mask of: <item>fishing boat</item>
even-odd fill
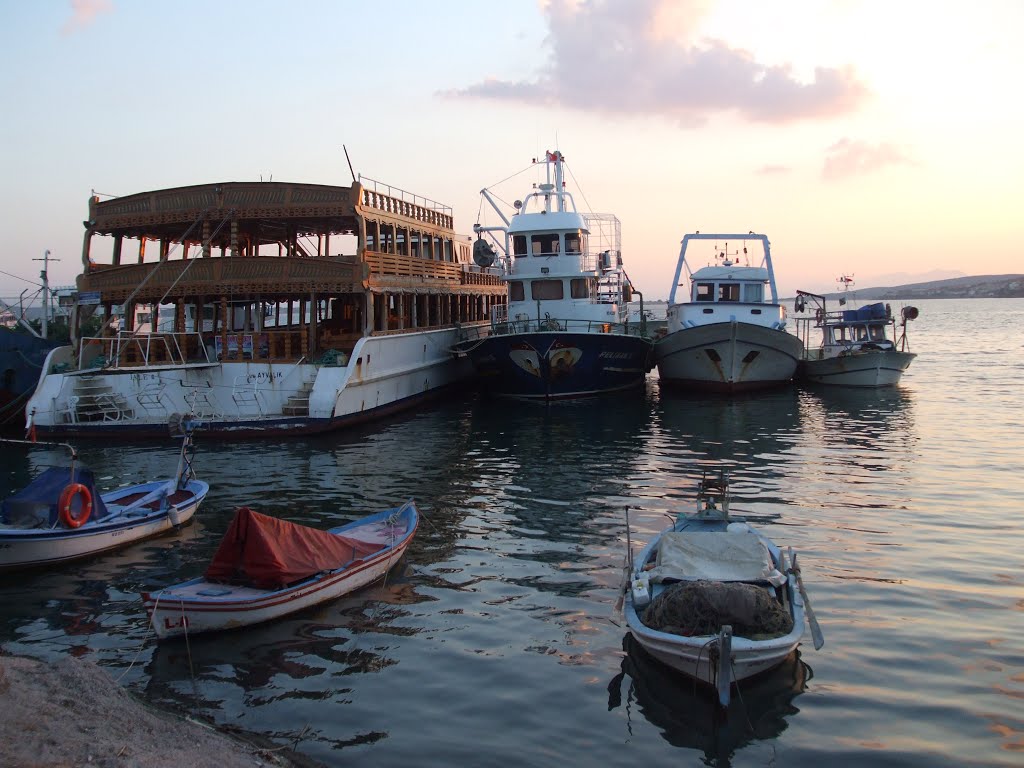
[[[918,308],[911,306],[901,308],[899,325],[890,305],[878,302],[851,309],[829,310],[826,296],[798,290],[795,305],[796,313],[813,312],[812,316],[797,319],[797,333],[803,347],[803,354],[797,372],[797,379],[814,383],[858,387],[884,387],[897,385],[916,355],[908,350],[907,323],[919,316]],[[845,292],[852,280],[845,276],[839,280],[845,287],[838,301],[841,307],[847,303]]]
[[[487,188],[480,193],[503,220],[500,226],[475,225],[474,259],[480,266],[500,265],[507,288],[507,302],[492,305],[489,328],[467,329],[455,350],[471,359],[481,388],[491,395],[538,400],[566,399],[620,391],[640,387],[653,366],[653,342],[648,332],[641,297],[622,266],[620,223],[614,215],[579,213],[563,179],[565,157],[555,150],[530,166],[543,167],[544,179],[523,200],[514,202],[515,212],[508,218]],[[632,321],[629,303],[635,294],[641,300]]]
[[[81,463],[73,446],[61,444],[71,452],[69,466],[47,468],[24,489],[6,498],[0,506],[0,570],[11,570],[55,564],[98,554],[176,529],[189,522],[209,491],[209,484],[195,478],[192,463],[192,429],[186,421],[177,470],[172,478],[127,486],[104,493],[98,492],[92,471]],[[32,443],[28,441],[4,440],[8,443]]]
[[[628,567],[629,581],[624,594],[624,612],[630,632],[645,651],[665,665],[716,688],[720,705],[729,706],[732,685],[778,666],[797,648],[808,620],[816,650],[823,645],[823,636],[810,606],[793,551],[785,553],[767,537],[739,518],[730,518],[728,483],[724,475],[714,478],[704,477],[699,485],[696,512],[678,514],[672,526],[654,538]]]
[[[399,507],[389,509],[329,530],[319,530],[255,512],[247,507],[240,508],[203,576],[143,596],[143,602],[158,639],[238,628],[264,622],[334,599],[380,579],[401,559],[417,528],[420,516],[412,499]]]
[[[472,263],[469,238],[456,236],[450,207],[361,176],[348,187],[286,182],[223,182],[145,192],[107,200],[90,198],[76,300],[72,312],[72,342],[49,353],[41,379],[25,409],[39,436],[151,437],[163,434],[172,413],[195,413],[205,432],[232,438],[293,435],[328,431],[409,408],[472,378],[472,365],[450,352],[462,328],[486,325],[491,306],[504,301],[505,289],[497,273]],[[84,336],[82,330],[92,316],[104,319],[100,330]]]
[[[783,384],[793,379],[802,349],[799,339],[786,331],[785,308],[779,303],[768,237],[762,234],[704,234],[699,232],[684,235],[667,308],[667,332],[655,345],[655,354],[661,382],[671,387],[730,393],[754,390]],[[693,243],[714,242],[713,263],[691,271],[691,264],[696,260],[688,251]],[[677,293],[685,269],[690,286],[688,296],[677,301]],[[763,251],[760,262],[752,266],[748,246],[752,243]]]

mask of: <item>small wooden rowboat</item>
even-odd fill
[[[328,531],[311,528],[240,508],[204,576],[142,596],[155,633],[159,639],[237,628],[265,622],[338,597],[369,584],[385,575],[404,553],[418,526],[419,516],[413,500]]]
[[[739,519],[730,520],[728,488],[724,476],[720,479],[704,479],[700,484],[697,513],[678,515],[674,524],[648,544],[630,568],[630,584],[626,587],[624,611],[631,634],[646,652],[669,667],[717,688],[720,705],[728,707],[732,684],[779,666],[798,646],[808,620],[816,650],[823,644],[822,634],[810,606],[793,553],[784,553],[767,537]]]
[[[61,444],[71,451],[70,467],[49,467],[23,489],[5,499],[0,506],[0,570],[11,570],[55,564],[93,555],[130,544],[182,526],[190,520],[209,491],[209,484],[194,478],[191,462],[191,432],[190,428],[184,435],[177,471],[173,478],[124,487],[104,494],[97,491],[92,471],[78,462],[76,450],[68,444]],[[7,440],[3,442],[28,443],[24,441]]]

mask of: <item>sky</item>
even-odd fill
[[[5,105],[0,120],[0,208],[6,244],[0,254],[0,298],[30,296],[48,249],[50,285],[71,285],[79,271],[89,195],[118,195],[216,181],[268,180],[350,185],[346,148],[356,173],[449,205],[460,233],[471,235],[485,186],[505,201],[525,196],[534,177],[515,174],[552,148],[564,152],[578,207],[620,218],[625,269],[648,300],[667,298],[682,239],[687,232],[762,232],[769,235],[779,292],[835,290],[838,275],[852,275],[862,288],[958,275],[1022,273],[1024,230],[1024,43],[1024,2],[1002,0],[413,0],[371,4],[346,0],[35,0],[0,0],[0,86]]]

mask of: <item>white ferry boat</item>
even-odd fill
[[[91,197],[72,324],[72,344],[52,350],[26,410],[26,419],[38,435],[81,436],[118,434],[135,437],[166,435],[168,421],[189,412],[202,421],[202,431],[241,437],[321,432],[407,408],[473,375],[470,365],[451,351],[464,327],[487,323],[492,307],[505,301],[505,288],[496,272],[472,264],[468,237],[456,238],[451,208],[362,177],[349,187],[277,182],[226,182],[146,192],[104,201]],[[109,257],[101,257],[97,244],[109,243]]]

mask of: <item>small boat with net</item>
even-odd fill
[[[669,667],[716,688],[720,705],[729,706],[732,685],[778,666],[797,649],[808,620],[816,650],[823,644],[822,634],[809,603],[792,549],[787,553],[740,518],[729,518],[729,486],[724,475],[716,478],[704,477],[699,486],[697,512],[679,514],[671,527],[656,536],[628,566],[629,584],[625,586],[624,612],[630,632],[645,652]]]
[[[269,621],[339,597],[384,577],[403,555],[418,527],[419,515],[413,501],[325,531],[256,512],[247,507],[240,507],[204,575],[142,596],[156,636],[160,639],[238,628]]]
[[[70,451],[68,466],[47,467],[26,487],[4,499],[0,508],[0,570],[12,570],[56,564],[97,554],[165,533],[189,522],[209,491],[209,484],[195,478],[192,461],[194,422],[178,418],[172,429],[182,431],[182,443],[177,470],[172,478],[127,486],[104,493],[98,491],[92,470],[79,461],[77,451],[70,444],[60,444]],[[24,443],[32,445],[32,441],[4,440],[3,443]]]

